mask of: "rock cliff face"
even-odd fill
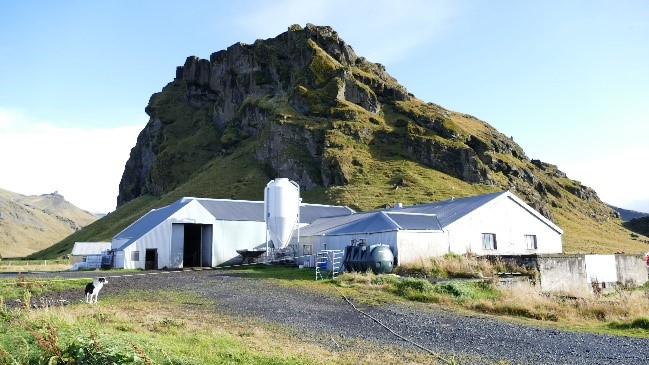
[[[348,185],[369,165],[368,159],[401,159],[415,162],[467,183],[512,190],[546,216],[552,219],[552,211],[568,205],[597,220],[615,219],[616,213],[600,201],[594,191],[568,178],[555,166],[528,158],[520,146],[485,123],[471,116],[447,110],[440,106],[418,100],[385,71],[384,67],[358,56],[331,28],[308,24],[305,28],[295,25],[275,38],[257,41],[253,44],[238,43],[212,54],[208,61],[191,55],[176,71],[176,78],[159,93],[153,95],[146,110],[151,119],[141,133],[128,161],[120,185],[118,206],[144,194],[158,195],[172,190],[189,180],[212,160],[245,149],[264,167],[270,177],[288,177],[307,190]]]

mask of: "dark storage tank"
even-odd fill
[[[375,274],[390,273],[393,269],[394,256],[389,245],[377,244],[369,246],[362,244],[357,245],[351,245],[346,247],[343,262],[346,270],[349,271],[365,272],[370,268]]]

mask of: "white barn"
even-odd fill
[[[300,230],[300,250],[307,258],[304,264],[308,266],[310,261],[308,255],[323,250],[342,250],[353,242],[364,241],[369,245],[382,243],[391,246],[397,264],[413,263],[422,258],[438,256],[451,252],[459,254],[472,253],[479,255],[521,255],[562,253],[562,230],[509,191],[405,207],[398,205],[393,209],[360,213],[342,217],[323,218]]]
[[[210,199],[185,197],[167,206],[150,211],[118,234],[112,240],[111,247],[114,251],[114,267],[129,269],[151,269],[197,267],[212,267],[226,263],[232,263],[240,258],[236,250],[251,249],[265,249],[268,241],[267,227],[264,218],[264,202],[220,199]],[[309,224],[318,218],[353,214],[353,210],[346,207],[309,204],[300,204],[299,215],[301,225]]]

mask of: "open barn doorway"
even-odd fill
[[[206,224],[182,223],[174,223],[172,231],[172,240],[170,262],[172,268],[203,267],[207,267],[212,266],[212,225]]]
[[[202,248],[202,225],[198,224],[184,224],[184,242],[183,261],[184,267],[194,267],[201,266]]]
[[[145,254],[145,270],[154,270],[158,269],[157,264],[157,249],[146,249]]]

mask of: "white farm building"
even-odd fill
[[[186,197],[164,207],[150,211],[114,237],[112,241],[115,268],[142,269],[180,268],[187,267],[212,267],[227,263],[234,263],[239,257],[237,250],[266,249],[269,238],[265,221],[264,201],[239,201],[233,200],[192,198]],[[307,224],[318,218],[352,214],[352,210],[346,207],[305,204],[300,204],[299,215],[301,225]]]
[[[390,246],[395,257],[396,264],[412,263],[424,258],[443,255],[450,252],[459,254],[472,253],[479,255],[520,255],[562,253],[562,230],[509,191],[501,192],[438,202],[404,207],[398,204],[393,208],[384,210],[360,213],[342,217],[324,218],[318,220],[300,230],[300,245],[304,254],[325,250],[343,250],[353,242],[364,242],[368,245],[379,244],[386,244]]]
[[[382,243],[391,247],[397,265],[414,262],[422,258],[442,255],[451,252],[461,254],[469,252],[481,255],[518,255],[562,253],[562,230],[508,191],[433,203],[404,207],[399,204],[391,209],[357,213],[347,207],[300,203],[298,185],[286,179],[276,179],[267,185],[264,201],[244,201],[221,199],[183,198],[167,206],[150,211],[114,237],[111,244],[115,268],[142,269],[178,268],[199,266],[210,267],[237,262],[242,258],[237,250],[265,250],[270,247],[280,249],[289,247],[292,255],[298,256],[297,263],[312,267],[315,262],[314,256],[321,250],[343,250],[353,242],[364,242],[369,245]]]

